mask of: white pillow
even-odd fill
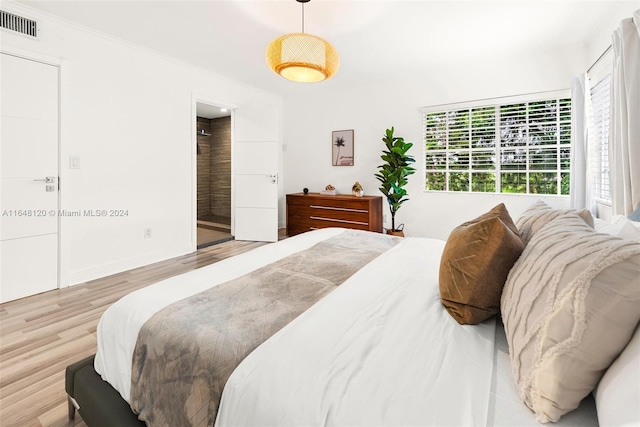
[[[625,349],[608,369],[594,392],[599,424],[603,427],[612,426],[640,426],[640,327],[637,327],[631,340],[627,345]]]
[[[624,216],[620,215],[614,215],[610,221],[597,221],[595,224],[595,229],[597,232],[609,234],[621,238],[640,242],[640,223],[635,223]]]

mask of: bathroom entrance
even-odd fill
[[[231,112],[223,108],[197,102],[197,109],[197,167],[197,249],[234,239],[231,233]]]

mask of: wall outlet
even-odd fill
[[[383,223],[386,223],[388,218],[387,215],[388,214],[383,214]]]
[[[145,239],[153,237],[152,236],[152,228],[145,228],[144,231],[144,237]]]

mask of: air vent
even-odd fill
[[[0,27],[34,37],[37,37],[37,25],[36,21],[32,20],[13,14],[0,10]]]

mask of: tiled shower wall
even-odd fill
[[[197,136],[200,149],[197,161],[198,174],[197,179],[197,193],[198,205],[197,212],[198,218],[209,215],[213,215],[230,219],[231,207],[231,118],[227,117],[209,120],[198,116],[198,132],[204,129],[206,134],[210,132],[211,136]]]
[[[211,195],[210,199],[211,211],[214,215],[229,218],[230,224],[231,208],[231,117],[224,117],[211,120],[211,170]]]
[[[203,129],[206,133],[210,133],[210,120],[205,118],[197,117],[197,133],[198,131],[197,141],[199,149],[199,154],[197,154],[197,218],[201,218],[211,214],[211,166],[210,157],[211,157],[210,142],[211,136],[205,136],[199,135]]]

